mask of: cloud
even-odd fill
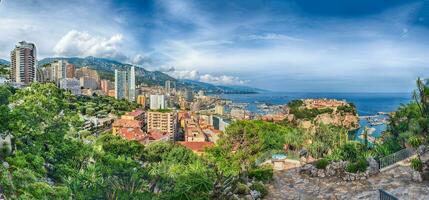
[[[123,34],[116,34],[109,37],[95,36],[90,34],[86,32],[82,32],[75,30],[71,30],[60,39],[53,49],[55,54],[58,56],[91,56],[109,58],[123,60],[127,57],[119,50],[123,42]]]
[[[243,85],[249,82],[248,80],[243,80],[238,77],[225,75],[221,75],[217,76],[209,74],[201,74],[199,71],[195,70],[176,70],[167,72],[170,75],[175,78],[180,79],[186,79],[209,83],[216,85]]]
[[[286,35],[282,34],[270,33],[265,33],[267,34],[255,35],[249,35],[241,38],[245,40],[273,40],[298,41],[304,41],[303,39]]]

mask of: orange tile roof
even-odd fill
[[[193,151],[198,152],[203,152],[205,148],[211,147],[215,145],[214,144],[213,142],[192,142],[180,141],[179,144]]]
[[[119,135],[124,138],[128,140],[135,140],[140,141],[144,139],[144,135],[142,130],[139,128],[122,128],[120,129],[119,130]]]
[[[144,111],[140,109],[137,109],[131,112],[128,112],[126,115],[130,116],[137,117],[145,113],[144,112]]]
[[[136,120],[122,119],[116,119],[113,124],[112,126],[114,127],[131,128],[141,128],[140,121]]]
[[[170,135],[168,133],[157,130],[151,130],[151,131],[147,133],[147,137],[151,140],[160,140],[166,137],[170,137]]]

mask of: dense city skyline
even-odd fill
[[[0,58],[9,60],[11,50],[18,41],[24,40],[35,43],[38,48],[38,58],[61,56],[92,56],[115,59],[123,62],[141,65],[147,69],[163,71],[177,78],[184,78],[217,84],[234,85],[246,85],[278,91],[389,92],[408,92],[412,89],[416,76],[428,76],[428,62],[425,57],[429,49],[429,42],[426,36],[428,32],[428,1],[378,1],[372,2],[353,1],[346,3],[339,1],[329,1],[321,3],[306,1],[231,1],[227,2],[197,1],[61,1],[39,1],[35,0],[13,1],[7,0],[0,3]]]

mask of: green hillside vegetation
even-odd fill
[[[225,169],[217,165],[225,162],[222,158],[229,159],[228,154],[224,155],[216,160],[208,159],[213,157],[211,153],[207,153],[207,157],[200,157],[184,147],[168,142],[153,143],[145,146],[133,141],[127,141],[107,133],[97,136],[88,131],[80,131],[84,121],[78,115],[88,111],[89,107],[96,112],[102,110],[109,112],[132,110],[135,105],[109,98],[95,97],[76,97],[50,84],[33,83],[30,87],[16,91],[8,86],[0,86],[0,132],[2,136],[10,134],[14,137],[11,146],[4,146],[0,152],[0,188],[7,199],[220,199],[229,198],[235,192],[239,182],[236,177],[241,168]],[[268,180],[264,175],[273,171],[269,168],[264,168],[258,171],[256,166],[251,166],[253,178]],[[252,187],[260,190],[266,194],[265,188],[257,182]],[[249,160],[253,158],[243,155],[233,159],[241,159]],[[269,150],[273,140],[264,145],[264,149]],[[11,153],[8,148],[14,149]],[[225,187],[231,188],[225,191]]]
[[[301,100],[294,100],[288,103],[288,107],[290,108],[290,113],[294,115],[296,119],[304,119],[309,120],[313,119],[317,116],[321,114],[327,113],[331,113],[334,111],[330,108],[316,109],[317,108],[309,109],[303,107],[303,101]]]

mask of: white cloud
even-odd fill
[[[243,80],[238,77],[233,76],[223,75],[217,76],[209,74],[201,74],[199,71],[195,70],[175,70],[173,71],[169,71],[168,74],[175,78],[180,79],[186,79],[209,83],[216,85],[241,85],[245,84],[249,82],[248,80]]]
[[[86,32],[82,32],[74,30],[71,30],[58,41],[53,50],[57,56],[94,56],[98,57],[111,58],[121,60],[125,58],[124,54],[119,50],[123,42],[123,34],[116,34],[109,37],[94,36]]]
[[[249,35],[241,38],[245,40],[273,40],[298,41],[304,41],[303,39],[286,35],[282,34],[270,33],[265,33],[267,34],[255,35]]]

